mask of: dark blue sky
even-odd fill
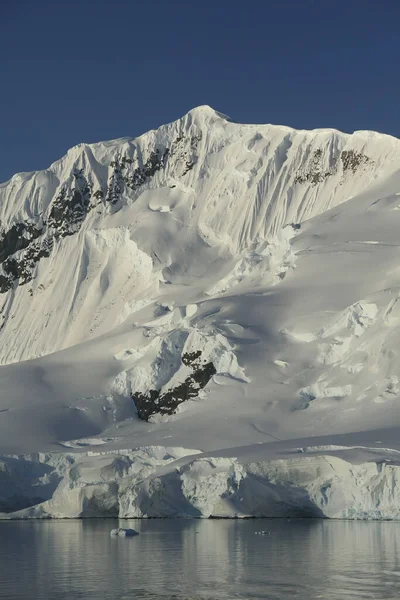
[[[179,117],[196,105],[208,104],[238,121],[279,123],[300,128],[332,127],[344,130],[372,129],[400,136],[400,0],[149,0],[0,0],[0,181],[6,180],[15,172],[45,168],[75,144],[138,134]]]

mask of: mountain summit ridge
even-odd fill
[[[51,171],[71,153],[73,154],[78,150],[91,149],[104,146],[108,147],[125,143],[130,143],[160,129],[164,128],[194,116],[195,120],[199,120],[203,117],[216,120],[220,119],[229,123],[246,127],[257,127],[277,129],[293,132],[315,134],[321,133],[338,134],[341,136],[358,136],[382,138],[388,141],[392,140],[396,146],[400,141],[396,136],[372,130],[355,130],[352,132],[347,132],[334,128],[319,128],[309,129],[299,128],[281,124],[265,123],[254,124],[250,123],[243,123],[232,120],[229,116],[213,108],[209,105],[199,105],[189,110],[184,116],[158,128],[149,130],[138,136],[126,136],[95,142],[80,142],[68,149],[65,155],[56,160],[46,168],[36,170],[16,172],[11,178],[0,183],[0,188],[5,187],[10,184],[11,180],[42,172]]]

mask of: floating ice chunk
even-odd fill
[[[140,533],[133,529],[117,528],[116,529],[112,529],[110,533],[111,536],[130,537],[138,535]]]

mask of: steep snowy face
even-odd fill
[[[0,187],[0,291],[1,339],[0,362],[4,364],[41,356],[106,333],[121,323],[139,308],[169,295],[168,286],[181,285],[212,296],[223,293],[243,279],[269,273],[272,283],[280,280],[293,265],[289,239],[304,221],[337,205],[366,189],[378,178],[395,170],[400,141],[368,131],[347,135],[331,130],[299,131],[277,126],[235,124],[207,106],[192,110],[182,119],[136,138],[75,147],[46,171],[17,175]]]

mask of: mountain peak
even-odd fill
[[[210,119],[216,118],[226,120],[230,120],[228,116],[214,109],[210,106],[205,104],[206,105],[200,105],[195,107],[188,111],[187,115],[190,115]]]

